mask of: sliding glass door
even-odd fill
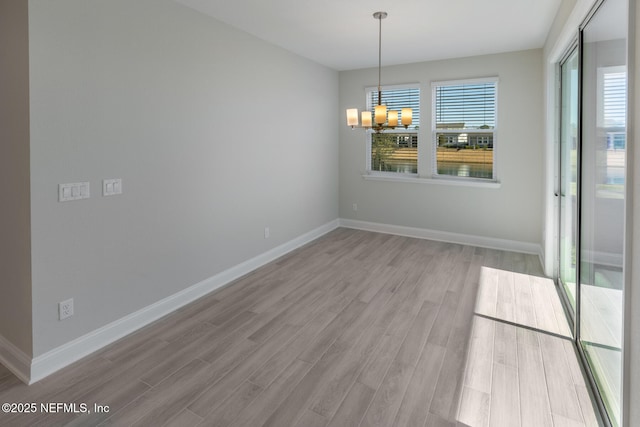
[[[559,281],[565,293],[571,313],[575,322],[577,272],[576,268],[577,226],[578,142],[578,92],[579,82],[578,77],[579,64],[577,47],[573,47],[561,64],[561,95],[560,140],[559,161],[560,165],[559,200],[560,211],[559,224]]]
[[[603,0],[581,28],[577,47],[570,51],[560,65],[561,82],[559,164],[559,222],[558,281],[567,301],[574,323],[577,345],[610,425],[621,426],[622,378],[623,265],[625,208],[627,85],[627,29],[628,7],[627,0]]]
[[[579,305],[578,334],[579,342],[612,424],[620,425],[622,361],[623,267],[626,154],[627,44],[627,0],[605,0],[582,30],[581,104],[582,108],[581,127],[579,264]]]

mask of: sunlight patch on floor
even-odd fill
[[[598,426],[599,422],[572,342],[570,328],[553,281],[546,278],[483,266],[481,270],[478,293],[468,349],[463,386],[460,395],[457,420],[460,426],[552,426],[557,425]]]

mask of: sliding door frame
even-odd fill
[[[575,308],[571,303],[569,296],[560,276],[561,227],[562,219],[561,215],[562,203],[561,197],[562,185],[562,143],[561,138],[563,119],[562,108],[558,109],[558,145],[556,153],[558,160],[558,173],[556,198],[557,202],[557,218],[558,224],[556,264],[556,281],[563,306],[571,327],[573,344],[579,356],[582,370],[587,378],[591,391],[592,396],[598,409],[602,421],[606,427],[612,427],[603,399],[585,353],[580,343],[581,295],[581,252],[582,182],[582,125],[583,109],[582,105],[583,93],[583,29],[605,0],[598,0],[587,16],[577,32],[575,37],[559,61],[556,71],[558,75],[558,97],[560,107],[562,106],[564,92],[563,88],[562,67],[575,51],[576,52],[578,65],[577,74],[578,85],[577,92],[577,107],[576,154],[577,159],[576,170],[576,230],[574,241],[576,249],[575,294]]]
[[[583,53],[584,37],[584,30],[594,16],[606,0],[597,0],[579,27],[577,38],[578,58],[578,127],[577,134],[578,138],[577,149],[577,200],[576,273],[576,302],[574,328],[574,343],[579,355],[580,361],[589,383],[593,397],[598,408],[603,422],[608,427],[612,427],[612,423],[605,405],[603,397],[581,342],[581,299],[582,275],[581,268],[582,264],[581,247],[582,213],[582,166],[583,162],[582,137],[583,110],[582,106],[583,94],[583,77],[584,57]],[[620,413],[622,427],[626,421],[624,414],[624,391],[622,394]],[[627,59],[627,71],[630,64]],[[624,361],[622,369],[624,379]],[[624,359],[624,343],[622,350]],[[625,294],[623,285],[623,299]]]
[[[577,231],[576,242],[576,301],[575,305],[574,334],[573,338],[575,347],[578,353],[582,367],[582,369],[585,373],[590,387],[592,396],[595,401],[602,420],[606,427],[613,427],[607,411],[603,398],[585,352],[580,342],[581,332],[581,288],[582,276],[581,272],[582,260],[581,242],[582,218],[582,166],[583,162],[582,145],[582,126],[583,110],[582,106],[583,94],[583,31],[590,20],[605,0],[598,0],[594,5],[580,27],[577,34],[578,64],[578,129],[577,133],[578,137],[577,150],[577,210],[576,227]]]
[[[578,325],[579,278],[578,276],[579,258],[578,254],[579,242],[580,188],[581,164],[580,160],[581,148],[581,56],[579,38],[581,34],[577,33],[575,38],[569,46],[558,63],[556,70],[558,77],[558,89],[557,94],[560,106],[559,110],[557,135],[558,145],[556,155],[558,159],[557,169],[558,167],[557,189],[555,194],[558,205],[557,210],[558,235],[556,253],[556,280],[564,309],[570,324],[574,340],[578,337],[577,325]],[[577,190],[576,201],[577,208],[576,217],[576,227],[578,231],[575,236],[576,254],[576,273],[575,310],[572,305],[561,278],[560,259],[562,247],[561,239],[562,223],[561,211],[562,207],[562,155],[562,127],[564,118],[562,111],[563,95],[564,91],[562,75],[562,67],[575,51],[577,53],[578,67],[577,80],[578,78],[577,105],[578,111],[576,141],[577,166],[576,173]]]
[[[612,427],[612,422],[607,411],[605,403],[585,351],[581,344],[582,288],[582,245],[581,238],[582,223],[583,179],[582,175],[584,159],[583,140],[583,121],[584,110],[583,106],[584,92],[584,30],[606,0],[596,0],[580,25],[574,39],[568,46],[558,63],[556,70],[558,77],[558,90],[556,91],[559,101],[557,105],[562,106],[563,98],[563,90],[562,67],[575,51],[577,51],[578,72],[577,109],[578,116],[577,120],[576,149],[577,162],[576,169],[576,234],[573,239],[576,246],[575,262],[576,266],[575,278],[576,282],[575,295],[575,307],[573,307],[560,276],[561,224],[561,214],[562,166],[562,145],[561,136],[563,121],[562,108],[558,108],[558,125],[556,130],[558,138],[558,145],[556,153],[558,157],[557,170],[558,174],[556,195],[557,205],[557,217],[558,224],[557,233],[556,276],[559,293],[573,332],[573,340],[584,372],[590,387],[592,397],[599,411],[601,420],[606,427]],[[628,387],[625,373],[630,362],[627,358],[625,348],[626,338],[623,329],[622,356],[622,394],[620,404],[620,421],[623,427],[628,420]],[[623,326],[624,330],[628,320],[626,291],[629,282],[625,279],[623,286]],[[633,68],[627,51],[627,59],[626,64],[627,76],[631,75]],[[630,116],[627,108],[627,133]],[[627,89],[627,101],[630,95],[628,82]],[[624,248],[628,247],[627,241]]]

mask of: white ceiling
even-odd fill
[[[378,66],[378,21],[372,17],[373,12],[380,10],[388,12],[388,17],[382,21],[382,65],[389,65],[528,49],[542,47],[561,1],[562,0],[324,0],[175,0],[181,3],[288,50],[337,70],[357,69]]]

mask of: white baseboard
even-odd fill
[[[346,219],[340,219],[340,226],[350,228],[404,236],[425,239],[489,248],[537,255],[540,256],[542,249],[540,244],[487,237],[440,231],[434,230],[402,226]]]
[[[620,253],[614,253],[599,251],[586,250],[583,254],[583,261],[587,260],[596,264],[621,269],[623,268],[623,255]]]
[[[30,360],[27,356],[18,354],[13,349],[12,353],[17,360],[13,365],[18,365],[15,372],[21,379],[29,384],[36,382],[74,362],[137,330],[193,301],[274,260],[310,242],[339,227],[339,220],[335,220],[328,223],[257,256],[209,278],[173,295],[102,327]],[[3,341],[0,339],[0,361],[4,362],[3,356]]]
[[[21,380],[26,383],[29,383],[30,373],[31,358],[1,335],[0,336],[0,363],[3,365],[13,373]]]
[[[345,219],[339,219],[330,222],[268,251],[194,285],[184,290],[124,317],[32,359],[0,335],[0,362],[26,383],[32,384],[84,357],[104,347],[195,300],[308,243],[341,226],[356,229],[484,247],[533,254],[541,254],[540,244],[523,242],[400,226]]]

